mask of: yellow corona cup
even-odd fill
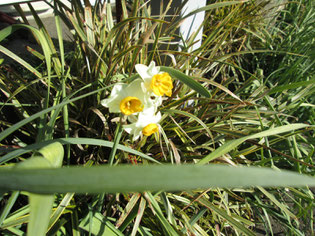
[[[169,74],[165,72],[160,72],[160,67],[155,66],[155,62],[152,61],[148,66],[141,64],[136,64],[135,68],[137,72],[143,80],[144,82],[144,88],[150,92],[157,96],[163,96],[165,95],[171,97],[172,94],[173,84],[172,80]]]

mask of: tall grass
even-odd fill
[[[306,0],[288,4],[275,21],[273,27],[268,27],[268,21],[263,21],[265,3],[257,4],[253,1],[213,1],[205,7],[204,34],[201,47],[192,51],[194,36],[184,43],[177,30],[181,22],[180,16],[168,16],[170,4],[161,5],[160,16],[152,15],[150,5],[143,0],[121,1],[115,16],[111,5],[99,1],[92,7],[87,0],[84,7],[79,1],[72,1],[71,9],[56,0],[53,5],[58,38],[52,39],[38,15],[30,5],[37,27],[22,24],[10,26],[0,31],[0,41],[4,42],[9,35],[21,28],[28,29],[41,49],[34,49],[28,59],[21,58],[0,44],[0,51],[15,60],[17,64],[2,62],[0,74],[1,102],[1,139],[0,176],[1,206],[0,225],[4,235],[23,235],[26,231],[30,235],[62,235],[224,235],[235,234],[254,235],[260,233],[272,235],[282,230],[295,235],[312,234],[314,196],[309,186],[314,186],[313,101],[312,54],[308,52],[312,47],[312,2]],[[136,63],[148,65],[153,60],[173,77],[174,87],[172,96],[165,99],[159,110],[163,115],[159,134],[133,141],[131,136],[120,128],[120,122],[128,122],[101,106],[101,100],[108,97],[114,85],[118,83],[129,83],[138,77],[135,68]],[[64,42],[61,21],[72,31],[74,40],[70,43]],[[298,14],[296,9],[303,9],[303,14]],[[180,50],[175,46],[182,40]],[[309,117],[300,113],[307,110]]]

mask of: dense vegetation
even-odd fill
[[[30,6],[38,27],[29,26],[25,17],[24,24],[11,25],[0,31],[0,50],[4,56],[0,63],[0,155],[0,193],[1,199],[0,226],[2,235],[57,235],[274,235],[281,233],[296,235],[314,235],[313,220],[314,195],[310,187],[315,185],[314,177],[314,93],[315,89],[314,67],[315,11],[311,0],[301,0],[271,7],[266,1],[208,1],[203,29],[202,45],[194,50],[195,35],[185,42],[177,30],[181,23],[180,10],[164,4],[158,16],[145,0],[129,1],[119,1],[115,9],[110,4],[98,2],[93,7],[85,0],[85,7],[78,1],[72,1],[71,9],[56,0],[53,6],[58,38],[52,39],[35,10]],[[118,83],[126,87],[142,77],[139,65],[148,66],[152,61],[172,78],[172,94],[163,95],[159,106],[155,107],[155,115],[160,114],[157,133],[135,139],[125,127],[141,116],[133,117],[113,112],[107,102]],[[37,47],[28,47],[28,55],[19,55],[9,50],[7,46],[19,30],[27,30]],[[72,42],[64,42],[62,26],[72,33]],[[169,15],[169,10],[176,14]]]

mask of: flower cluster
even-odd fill
[[[165,72],[161,72],[159,67],[155,66],[155,62],[151,62],[149,66],[138,64],[134,67],[141,78],[136,79],[129,84],[119,83],[114,86],[109,97],[101,101],[102,106],[109,108],[109,112],[116,113],[121,113],[127,116],[128,124],[123,126],[124,130],[133,136],[133,140],[137,140],[141,135],[149,136],[159,131],[159,123],[161,119],[161,113],[156,111],[162,103],[162,97],[165,95],[170,97],[172,94],[173,85],[172,80],[169,74]]]

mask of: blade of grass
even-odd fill
[[[206,163],[215,159],[227,153],[241,144],[245,141],[249,139],[252,139],[265,137],[273,135],[281,134],[282,133],[291,131],[296,129],[300,129],[308,127],[312,127],[310,125],[302,124],[289,124],[291,125],[286,125],[274,128],[261,132],[234,140],[233,141],[229,141],[224,144],[214,151],[202,159],[197,163],[199,165],[206,164]]]
[[[255,234],[244,226],[238,221],[236,220],[231,216],[226,213],[226,211],[225,211],[210,203],[210,202],[203,198],[198,199],[198,203],[199,202],[206,207],[220,216],[226,220],[232,225],[238,229],[246,235],[255,236]]]
[[[288,210],[286,206],[278,201],[275,196],[263,188],[262,187],[258,187],[259,190],[266,196],[278,207],[290,217],[294,219],[298,219],[297,218],[293,213]]]
[[[3,222],[6,218],[7,216],[10,212],[17,199],[19,195],[19,191],[16,191],[12,193],[6,205],[3,209],[0,216],[0,226],[1,226]]]
[[[164,229],[167,234],[167,235],[171,235],[174,236],[178,235],[178,234],[170,224],[166,218],[165,217],[160,207],[159,206],[158,202],[156,201],[154,197],[150,192],[146,192],[144,195],[148,202],[152,207],[154,211],[154,213],[160,222]]]
[[[28,123],[32,121],[53,110],[58,109],[70,103],[81,99],[92,95],[107,89],[107,87],[105,87],[85,94],[69,100],[66,100],[55,106],[47,108],[19,122],[8,128],[0,133],[0,141],[2,140],[16,130]]]
[[[10,57],[17,62],[23,66],[36,76],[39,78],[42,78],[42,74],[33,67],[28,63],[21,58],[4,47],[0,45],[0,51],[4,54]]]
[[[119,143],[123,130],[122,127],[121,122],[120,122],[117,127],[116,130],[114,140],[113,146],[109,156],[109,165],[113,165],[115,154],[116,156],[117,147]]]
[[[82,138],[62,138],[60,139],[51,140],[40,143],[33,144],[16,150],[11,152],[0,158],[0,164],[26,153],[27,153],[34,150],[34,149],[38,149],[47,145],[48,144],[55,142],[59,142],[64,145],[67,144],[80,144],[101,146],[113,148],[113,142],[98,139]],[[117,144],[117,148],[123,151],[128,152],[132,154],[137,155],[143,158],[158,164],[160,164],[160,162],[145,154],[123,145]]]
[[[271,89],[268,93],[268,95],[270,95],[278,92],[282,92],[289,89],[299,88],[303,86],[306,86],[312,84],[314,85],[315,84],[315,80],[311,80],[307,81],[304,81],[293,83],[288,84],[280,86],[277,86]]]
[[[74,193],[67,193],[62,200],[56,209],[54,210],[49,222],[48,229],[49,231],[52,228],[63,213],[70,202],[74,195]]]
[[[195,81],[192,77],[190,77],[183,73],[179,71],[169,67],[161,66],[161,71],[163,71],[168,72],[171,76],[172,77],[179,79],[180,81],[184,83],[192,89],[199,93],[200,94],[208,98],[210,98],[210,94],[208,90],[202,86],[199,82]]]
[[[120,227],[124,222],[130,213],[134,208],[136,205],[138,201],[141,196],[139,193],[135,193],[130,199],[124,210],[122,214],[116,223],[116,227]]]
[[[143,198],[141,198],[137,214],[134,225],[132,231],[131,236],[135,236],[138,230],[139,226],[141,220],[145,209],[146,203],[145,199]]]
[[[95,213],[91,220],[88,214],[81,222],[80,221],[79,227],[84,230],[89,232],[90,225],[92,225],[91,233],[93,233],[93,235],[114,236],[123,236],[124,234],[117,229],[115,227],[112,223],[101,214],[99,213]]]

